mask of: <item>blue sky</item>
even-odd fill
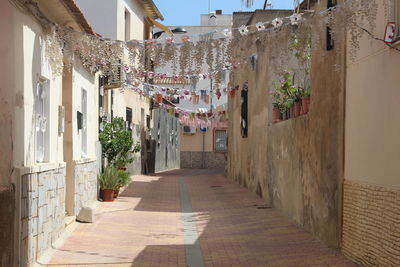
[[[262,9],[264,4],[264,0],[254,0],[254,4],[251,9],[247,9],[242,5],[241,0],[154,0],[157,6],[162,13],[165,19],[162,23],[165,25],[199,25],[200,18],[199,15],[208,13],[208,2],[210,1],[211,11],[218,9],[222,9],[224,14],[229,14],[235,11],[251,11],[255,9]],[[268,2],[272,4],[274,9],[293,9],[293,0],[269,0]]]

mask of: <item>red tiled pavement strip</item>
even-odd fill
[[[273,267],[286,266],[355,266],[338,253],[326,247],[314,239],[311,235],[300,229],[273,209],[256,209],[255,205],[263,203],[258,197],[228,179],[211,171],[193,170],[177,170],[153,176],[135,176],[134,182],[117,201],[110,203],[101,203],[96,210],[96,222],[92,224],[80,224],[62,247],[57,250],[48,266],[187,266],[194,267],[193,263],[186,263],[184,229],[185,225],[182,220],[179,186],[179,181],[182,176],[187,189],[200,240],[201,253],[205,266],[269,266]]]

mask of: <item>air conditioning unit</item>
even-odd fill
[[[196,127],[190,126],[183,126],[183,134],[190,135],[194,135],[196,132]]]
[[[106,77],[105,80],[104,89],[111,89],[118,88],[122,87],[125,80],[125,75],[122,69],[122,64],[115,64],[113,65],[112,65],[110,70],[109,70],[104,73]]]

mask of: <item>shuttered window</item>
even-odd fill
[[[241,127],[241,134],[243,138],[247,138],[248,134],[248,85],[246,82],[243,86],[241,93],[241,121],[240,119]]]
[[[216,130],[214,136],[215,153],[216,152],[227,152],[227,131],[225,130]]]

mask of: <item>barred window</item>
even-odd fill
[[[215,152],[227,152],[227,131],[225,130],[216,130],[214,136],[214,140]]]
[[[48,122],[49,112],[49,96],[48,98],[49,90],[49,80],[41,78],[39,82],[37,83],[35,99],[35,154],[36,162],[40,163],[43,162],[47,162],[49,159],[49,133],[48,128],[49,120]]]

